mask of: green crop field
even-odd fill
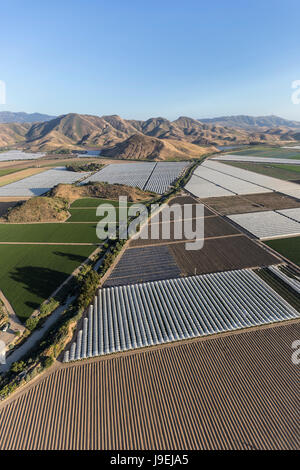
[[[48,243],[99,243],[96,234],[96,223],[86,224],[49,223],[44,224],[0,224],[0,242],[28,242],[35,243],[39,242]]]
[[[97,207],[101,204],[110,204],[116,208],[116,217],[118,220],[119,210],[119,201],[104,199],[89,198],[85,199],[81,199],[76,201],[72,204],[70,209],[71,217],[66,222],[98,222],[104,217],[102,216],[100,217],[96,215],[96,211]],[[129,202],[127,204],[129,208],[133,204]]]
[[[72,210],[74,208],[79,208],[83,207],[90,208],[95,208],[99,206],[99,205],[103,203],[108,203],[118,207],[120,201],[116,200],[112,200],[97,198],[82,198],[84,199],[79,199],[73,202],[71,206]]]
[[[0,169],[0,177],[3,176],[5,176],[9,174],[15,173],[22,170],[18,169]]]
[[[289,238],[273,240],[266,242],[265,243],[272,248],[296,264],[300,266],[300,237],[295,237],[293,238]]]
[[[264,157],[279,158],[300,159],[300,150],[288,149],[281,148],[277,147],[267,147],[259,146],[254,148],[250,148],[245,150],[231,152],[231,154],[246,156]]]
[[[97,222],[101,218],[96,216],[96,208],[88,208],[84,209],[70,209],[69,212],[71,213],[71,217],[65,222]]]
[[[51,295],[54,290],[94,251],[95,247],[91,246],[79,246],[17,245],[0,245],[0,257],[1,261],[0,280],[0,287],[12,305],[17,314],[21,320],[25,321],[40,304]]]
[[[300,180],[300,165],[280,164],[259,163],[243,162],[226,162],[222,162],[222,163],[243,169],[255,172],[261,174],[281,179],[286,180]]]

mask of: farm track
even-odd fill
[[[138,352],[132,352],[61,367],[27,388],[0,406],[0,449],[98,449],[131,450],[158,449],[162,450],[199,449],[298,449],[300,445],[298,388],[299,384],[299,370],[291,361],[291,344],[300,334],[300,321],[292,322],[223,335],[152,348]]]

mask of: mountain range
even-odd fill
[[[291,142],[300,140],[300,123],[289,121],[273,116],[261,118],[252,118],[248,116],[239,116],[224,118],[215,118],[223,121],[217,122],[205,122],[187,117],[181,117],[173,121],[161,117],[144,120],[126,120],[117,115],[103,116],[84,115],[71,113],[41,122],[4,123],[0,124],[0,147],[10,147],[15,146],[36,151],[74,150],[85,148],[101,148],[103,155],[114,158],[145,159],[195,158],[209,151],[215,151],[217,146]]]
[[[31,113],[31,114],[23,112],[17,112],[3,111],[1,112],[0,113],[0,123],[29,123],[47,121],[52,119],[55,117],[46,114],[36,113]]]
[[[235,116],[227,116],[219,117],[208,119],[199,119],[201,122],[209,124],[216,124],[222,126],[237,128],[251,129],[261,127],[268,128],[281,127],[285,127],[293,129],[300,129],[300,122],[288,120],[277,116],[272,115],[268,116],[257,116],[259,117],[244,115],[237,115]]]

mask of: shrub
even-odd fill
[[[53,298],[52,298],[46,303],[42,304],[41,308],[40,309],[40,316],[43,317],[50,315],[59,305],[59,302]]]
[[[77,301],[79,308],[86,308],[92,300],[95,294],[95,292],[98,286],[100,281],[100,277],[99,276],[94,270],[90,270],[86,276],[83,279],[81,283],[80,289],[80,293]]]
[[[43,366],[45,369],[50,367],[54,362],[54,360],[53,356],[48,356],[43,359]]]
[[[28,330],[33,331],[37,326],[39,322],[39,318],[37,317],[29,317],[26,321],[25,325]]]
[[[14,362],[11,367],[11,371],[15,373],[18,373],[24,371],[26,367],[26,363],[23,361],[17,361],[19,362]]]

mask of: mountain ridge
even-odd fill
[[[86,148],[100,148],[103,155],[107,154],[114,159],[123,154],[123,158],[169,159],[171,154],[176,158],[193,158],[206,152],[215,151],[217,146],[244,145],[264,143],[277,143],[294,142],[299,140],[300,127],[276,127],[277,119],[281,122],[282,118],[273,118],[273,126],[268,128],[257,125],[249,128],[223,126],[218,123],[206,123],[186,116],[182,116],[173,121],[160,117],[153,117],[146,120],[126,120],[117,115],[111,115],[99,116],[84,114],[69,113],[44,122],[32,123],[0,123],[0,147],[7,147],[14,146],[33,151],[51,151],[64,150],[71,151]],[[258,121],[261,125],[267,121]]]
[[[300,122],[286,119],[275,115],[258,116],[242,115],[234,115],[232,116],[223,116],[214,118],[202,119],[198,119],[200,122],[208,124],[218,124],[222,126],[234,127],[238,127],[248,129],[260,127],[272,128],[273,127],[285,127],[294,129],[300,129]]]
[[[28,123],[39,122],[48,121],[54,118],[56,117],[47,114],[35,113],[18,112],[4,111],[0,111],[0,123]]]

